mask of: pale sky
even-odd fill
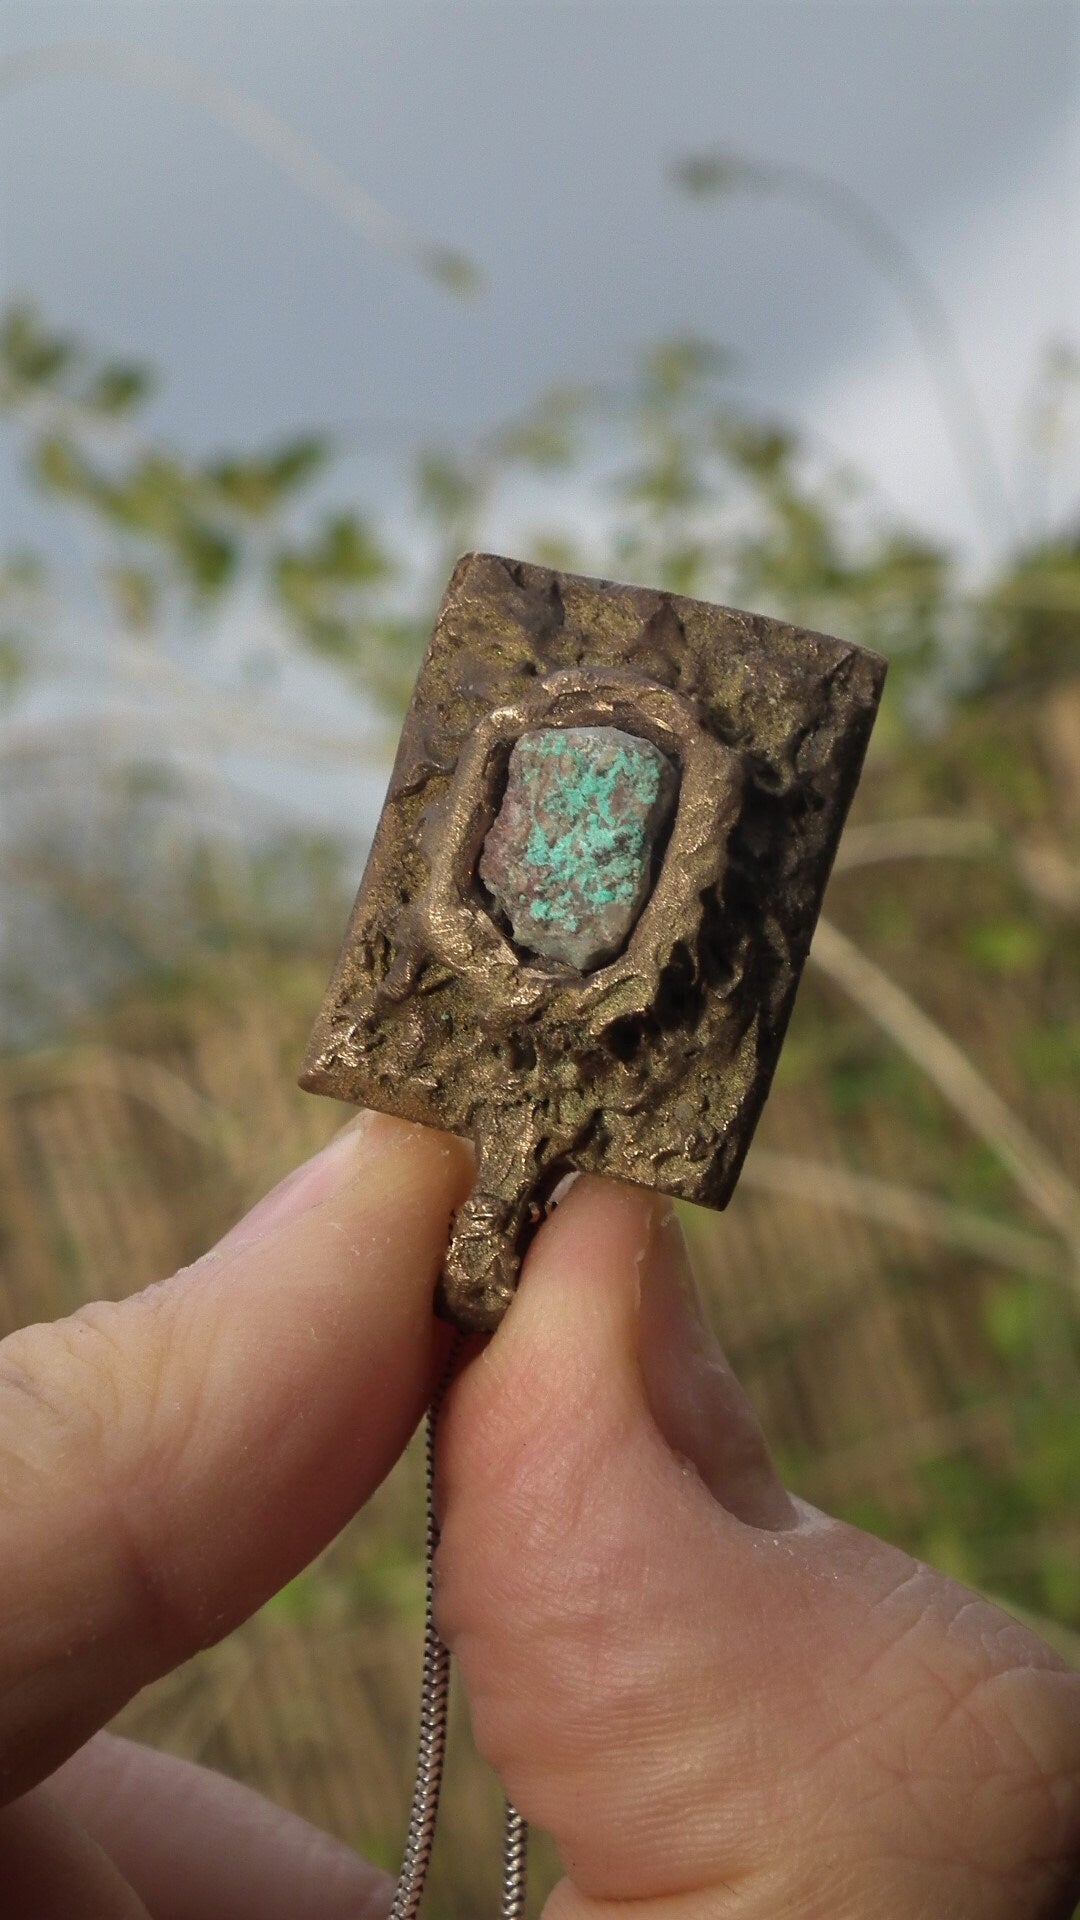
[[[297,428],[387,424],[336,483],[367,490],[390,453],[436,436],[453,442],[528,404],[552,381],[625,374],[637,348],[670,332],[706,332],[736,350],[744,390],[865,468],[903,515],[977,548],[977,536],[927,375],[903,310],[850,244],[807,209],[753,198],[707,209],[680,201],[665,178],[679,152],[717,146],[820,168],[867,197],[931,276],[949,311],[1009,484],[1027,498],[1017,431],[1040,351],[1049,340],[1080,336],[1080,75],[1076,8],[1065,0],[461,0],[272,4],[155,0],[8,0],[0,28],[0,58],[31,46],[94,39],[176,56],[265,103],[410,227],[473,254],[489,278],[486,298],[463,306],[351,230],[192,105],[85,74],[0,96],[0,296],[33,294],[56,321],[156,364],[165,376],[156,422],[192,449],[253,445]],[[1063,513],[1080,477],[1076,447],[1052,485],[1048,512]],[[27,517],[9,463],[0,469],[0,512],[18,529]]]
[[[554,381],[625,381],[641,348],[671,334],[703,333],[733,350],[742,396],[866,473],[894,517],[957,545],[972,571],[993,561],[995,546],[974,518],[910,318],[865,258],[812,210],[776,199],[690,205],[670,189],[670,164],[684,152],[715,147],[821,171],[865,198],[921,267],[945,305],[1023,532],[1078,524],[1080,420],[1046,486],[1020,454],[1020,427],[1044,346],[1080,340],[1080,82],[1077,6],[1066,0],[416,0],[7,0],[0,15],[0,301],[32,297],[57,325],[161,371],[151,427],[194,455],[252,450],[298,430],[322,429],[356,447],[326,481],[336,500],[387,513],[401,539],[404,456],[435,439],[452,449],[529,406]],[[178,822],[251,841],[285,820],[326,829],[361,849],[381,795],[390,730],[364,752],[370,710],[326,667],[289,649],[277,680],[250,683],[244,664],[269,643],[264,610],[232,603],[211,629],[177,636],[189,693],[153,678],[166,663],[87,609],[76,591],[65,608],[56,675],[37,674],[8,724],[42,732],[41,762],[5,793],[5,830],[77,834],[101,790],[97,762],[64,753],[73,716],[172,767]],[[91,41],[175,60],[263,104],[408,228],[474,255],[488,279],[486,298],[463,306],[353,229],[192,103],[82,71],[13,90],[11,60],[28,49]],[[70,519],[29,492],[8,437],[0,434],[0,554],[20,542],[78,562]],[[536,521],[521,489],[478,538],[507,552]],[[599,510],[587,480],[575,476],[543,519],[581,525]],[[0,936],[39,956],[38,921],[15,890]],[[66,958],[57,994],[94,990]],[[238,709],[256,749],[235,746],[228,717]]]

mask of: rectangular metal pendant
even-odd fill
[[[607,1174],[717,1208],[729,1200],[771,1081],[844,819],[857,782],[885,675],[885,662],[863,648],[749,613],[474,552],[455,566],[413,694],[381,818],[338,964],[315,1025],[300,1084],[472,1138],[477,1154],[476,1188],[457,1217],[440,1293],[442,1309],[462,1327],[491,1329],[509,1303],[530,1218],[567,1169]]]

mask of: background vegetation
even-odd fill
[[[318,433],[258,452],[193,454],[157,442],[146,420],[151,373],[67,338],[28,306],[9,311],[0,332],[0,405],[32,486],[66,517],[49,561],[14,551],[0,565],[0,859],[8,893],[1,988],[12,1041],[0,1057],[1,1329],[132,1290],[200,1252],[258,1193],[327,1135],[341,1116],[297,1093],[293,1078],[357,879],[364,821],[318,835],[282,821],[274,794],[340,778],[354,801],[358,766],[380,779],[442,583],[457,552],[478,544],[524,474],[537,512],[522,555],[774,612],[878,647],[892,662],[886,704],[761,1134],[727,1216],[687,1213],[717,1325],[795,1487],[998,1596],[1075,1656],[1080,1646],[1080,1147],[1075,1113],[1080,1031],[1075,995],[1080,897],[1080,530],[1048,527],[1007,547],[995,574],[973,589],[958,556],[895,525],[870,491],[780,424],[739,412],[722,350],[703,340],[660,342],[621,390],[562,390],[473,449],[432,450],[418,463],[406,520],[334,502],[332,441]],[[393,1865],[407,1805],[421,1596],[418,1462],[410,1460],[330,1551],[230,1639],[139,1699],[121,1717],[126,1730],[241,1774]],[[459,1728],[431,1908],[448,1919],[492,1908],[498,1805]],[[1076,371],[1062,351],[1048,358],[1036,418],[1050,444]],[[305,720],[298,688],[323,700],[327,723]],[[980,446],[958,446],[985,498]],[[684,184],[705,192],[725,182],[699,165]],[[947,388],[953,370],[930,333],[928,351]],[[532,1890],[537,1907],[553,1865],[545,1858]]]

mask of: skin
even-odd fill
[[[544,1912],[554,1920],[1067,1920],[1080,1893],[1080,1678],[1020,1624],[926,1566],[795,1501],[779,1483],[751,1411],[700,1315],[677,1225],[665,1204],[630,1188],[581,1180],[534,1240],[518,1297],[495,1339],[477,1351],[450,1393],[441,1440],[439,1622],[459,1657],[479,1743],[524,1815],[553,1832],[567,1872]],[[366,1115],[274,1193],[197,1265],[122,1304],[96,1303],[66,1321],[25,1329],[0,1344],[0,1911],[13,1920],[362,1920],[387,1913],[389,1883],[348,1849],[233,1782],[97,1731],[135,1690],[234,1627],[330,1540],[388,1471],[421,1415],[447,1351],[429,1305],[451,1215],[470,1182],[466,1151],[448,1138]]]

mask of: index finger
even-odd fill
[[[381,1480],[401,1450],[428,1400],[444,1340],[430,1302],[453,1210],[468,1183],[467,1151],[447,1137],[376,1116],[364,1127],[347,1130],[265,1201],[212,1255],[122,1303],[95,1303],[65,1321],[22,1329],[0,1345],[0,1801],[43,1778],[148,1681],[230,1630],[326,1544]]]

